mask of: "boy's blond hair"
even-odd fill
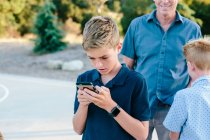
[[[192,41],[188,43],[184,46],[184,54],[187,60],[188,61],[193,62],[196,66],[198,69],[203,70],[210,70],[210,42],[206,37],[205,39],[201,38],[202,39],[199,39]]]
[[[83,43],[82,45],[85,51],[91,48],[99,48],[103,47],[112,48],[116,48],[116,47],[119,42],[120,37],[119,35],[119,31],[116,24],[111,18],[107,17],[99,16],[98,16],[91,18],[85,25],[85,27],[83,31]]]

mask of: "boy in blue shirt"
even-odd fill
[[[197,39],[199,40],[192,41],[188,43],[184,46],[184,54],[187,60],[188,72],[191,77],[193,82],[190,88],[183,89],[176,94],[174,101],[164,122],[164,126],[171,131],[170,136],[171,140],[209,140],[210,138],[210,42],[206,39]]]
[[[118,53],[120,52],[121,48],[119,32],[116,24],[111,18],[107,17],[97,16],[89,20],[86,24],[83,33],[83,48],[95,69],[86,72],[78,76],[77,82],[92,82],[99,94],[86,88],[77,90],[74,107],[74,111],[73,126],[75,131],[79,134],[83,134],[83,140],[118,140],[146,139],[148,134],[148,121],[150,117],[149,103],[148,100],[147,87],[144,79],[142,75],[134,71],[130,70],[123,64],[121,65],[118,58]]]

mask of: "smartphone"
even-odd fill
[[[90,82],[77,82],[76,85],[79,89],[83,89],[87,88],[97,93],[99,93],[97,89],[96,91],[96,89],[92,83]]]

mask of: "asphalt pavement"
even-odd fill
[[[80,140],[82,136],[79,136],[74,132],[72,127],[73,107],[74,100],[76,87],[75,86],[75,82],[54,80],[21,76],[2,74],[0,74],[0,130],[3,134],[6,140]],[[153,140],[157,140],[155,134]]]
[[[3,134],[6,140],[70,140],[78,140],[82,138],[73,131],[72,126],[73,106],[75,91],[76,87],[74,82],[52,80],[37,78],[33,78],[21,76],[10,75],[0,74],[0,130]]]

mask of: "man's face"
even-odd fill
[[[167,15],[172,14],[176,11],[177,3],[178,5],[178,0],[154,0],[158,13],[162,15]]]
[[[115,67],[119,62],[118,57],[118,53],[117,49],[109,48],[105,48],[101,47],[103,48],[94,49],[90,49],[86,51],[86,53],[90,60],[92,65],[93,65],[94,69],[95,67],[101,75],[105,75],[109,74],[113,71]]]

